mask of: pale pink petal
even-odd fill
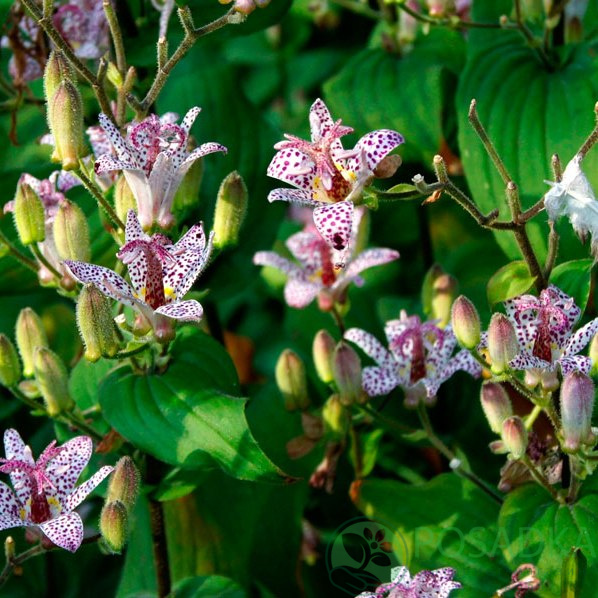
[[[598,331],[598,317],[581,328],[568,339],[564,349],[563,354],[567,356],[577,354],[588,344]]]
[[[185,157],[178,167],[179,172],[184,176],[184,175],[195,161],[207,155],[217,152],[221,152],[227,155],[228,149],[224,145],[214,142],[207,142],[194,149],[194,150]]]
[[[352,227],[353,203],[348,201],[342,201],[337,203],[322,206],[315,209],[313,213],[314,223],[317,229],[330,246],[339,251],[345,249],[348,245],[350,240]]]
[[[172,200],[182,178],[177,176],[175,163],[172,157],[166,152],[161,152],[155,159],[148,181],[151,196],[152,214],[152,218],[156,219],[159,214],[170,214]]]
[[[362,386],[365,392],[370,396],[379,396],[388,394],[401,383],[395,372],[391,369],[382,367],[368,366],[362,370]]]
[[[189,109],[182,121],[180,126],[188,135],[194,122],[201,111],[201,107],[194,107]],[[175,122],[178,117],[175,113],[168,113],[161,118],[161,122],[165,122],[165,120],[170,120],[170,122]],[[168,116],[174,114],[175,118],[173,121]],[[163,118],[167,117],[167,119]]]
[[[144,233],[139,222],[139,220],[135,211],[132,209],[128,211],[127,216],[125,232],[125,239],[126,243],[132,241],[141,239],[145,240],[149,240],[149,236]]]
[[[303,277],[303,270],[297,265],[282,257],[276,253],[271,251],[260,251],[255,254],[253,258],[253,262],[255,265],[272,267],[281,271],[291,277]]]
[[[314,162],[299,150],[295,148],[286,148],[278,151],[272,159],[267,169],[267,175],[290,184],[300,189],[312,193],[314,187],[316,174],[316,166]]]
[[[57,518],[49,520],[39,525],[40,528],[43,532],[54,544],[71,552],[75,552],[80,546],[84,536],[82,520],[76,512],[70,512]]]
[[[351,328],[345,332],[344,338],[354,343],[359,347],[371,358],[379,365],[387,368],[391,368],[394,362],[392,355],[378,340],[375,336],[361,329],[355,328]]]
[[[154,215],[157,214],[158,208],[155,203],[151,185],[144,171],[140,169],[131,170],[126,168],[123,173],[137,204],[139,220],[143,228],[149,228],[153,223]]]
[[[363,166],[367,167],[368,171],[373,171],[382,159],[396,147],[404,142],[404,137],[394,130],[382,129],[368,133],[359,140],[354,149],[357,153],[357,156],[348,160],[347,166],[350,171],[356,172]],[[361,165],[362,155],[363,149],[367,164]]]
[[[312,230],[306,230],[298,232],[287,239],[286,244],[288,248],[297,260],[303,264],[304,268],[310,272],[314,272],[321,268],[323,260],[322,253],[329,252],[328,246],[322,237],[312,228]]]
[[[70,494],[66,497],[62,503],[63,507],[66,511],[73,511],[114,469],[112,466],[104,466],[94,474],[86,481],[79,486]]]
[[[317,207],[325,205],[325,203],[313,200],[311,192],[303,190],[295,189],[279,188],[270,191],[267,198],[269,202],[278,201],[284,201],[312,207]]]
[[[112,145],[120,161],[129,165],[139,167],[140,165],[137,153],[122,136],[119,131],[110,119],[105,114],[101,113],[98,118],[101,126]]]
[[[101,174],[114,171],[123,170],[131,168],[135,168],[134,164],[129,162],[125,162],[117,158],[110,154],[105,154],[100,156],[96,159],[94,169],[96,174]]]
[[[34,461],[30,449],[28,449],[17,431],[13,429],[7,429],[4,434],[5,455],[7,460],[16,459],[34,465]],[[31,495],[32,488],[29,476],[24,472],[20,470],[14,470],[9,475],[12,485],[19,501],[24,504]]]
[[[543,369],[554,369],[552,364],[537,357],[527,351],[523,351],[509,362],[509,367],[516,370]]]
[[[374,248],[363,251],[358,255],[348,264],[344,273],[344,277],[349,278],[356,276],[364,270],[376,266],[388,263],[397,259],[400,257],[399,252],[391,249],[379,248]]]
[[[422,571],[414,576],[409,585],[410,595],[426,598],[447,598],[452,590],[461,588],[461,584],[452,580],[455,574],[455,570],[451,568],[444,568],[431,571]]]
[[[290,278],[287,282],[284,289],[284,294],[285,300],[290,307],[301,309],[310,304],[315,298],[322,286],[313,282],[299,278]]]
[[[312,142],[317,143],[330,129],[335,124],[326,105],[319,97],[314,102],[310,108],[309,118],[311,131],[311,138]]]
[[[183,250],[191,250],[203,253],[206,246],[206,238],[203,227],[203,223],[201,222],[192,226],[174,246],[173,251],[174,255]]]
[[[162,306],[155,310],[155,313],[161,314],[170,318],[183,321],[200,321],[203,314],[203,309],[200,303],[194,300],[188,300],[184,301],[175,301],[169,304]]]
[[[457,371],[464,371],[475,377],[479,377],[482,372],[482,367],[467,350],[462,350],[452,357],[448,362],[441,374],[442,382],[446,381],[449,378]]]
[[[0,481],[0,530],[23,525],[26,525],[21,519],[19,514],[23,500],[20,505],[15,495],[8,485]],[[26,497],[29,498],[30,494]]]
[[[59,454],[50,461],[46,467],[45,472],[55,489],[55,495],[61,504],[72,491],[75,486],[78,479],[91,457],[93,448],[91,438],[84,436],[78,436],[66,442],[61,448]]]
[[[559,361],[563,377],[574,371],[578,371],[588,375],[592,367],[592,362],[590,358],[582,355],[572,355],[568,356],[563,356]]]

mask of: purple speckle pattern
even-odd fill
[[[178,301],[162,306],[155,310],[156,313],[161,314],[170,318],[183,321],[200,321],[203,314],[203,309],[200,303],[194,300],[186,300],[184,301]]]
[[[347,201],[343,201],[338,203],[320,206],[314,210],[313,217],[315,226],[318,231],[331,247],[340,251],[346,248],[350,239],[352,229],[353,211],[354,207],[352,202]]]
[[[353,172],[357,172],[362,169],[366,169],[373,172],[382,159],[397,147],[404,142],[403,136],[394,130],[383,129],[368,133],[359,140],[354,149],[357,153],[356,157],[349,158],[347,162],[347,168]],[[365,165],[363,162],[365,157]]]
[[[33,458],[30,449],[24,443],[15,429],[5,430],[4,439],[6,458],[1,460],[0,471],[9,473],[15,489],[15,493],[5,484],[0,481],[0,530],[17,526],[38,526],[53,543],[72,552],[77,550],[83,538],[83,524],[79,515],[73,511],[100,482],[113,471],[113,466],[104,466],[88,480],[76,488],[77,479],[89,461],[92,453],[92,442],[89,437],[81,436],[71,439],[58,448],[53,441],[43,452],[36,462]],[[28,477],[28,484],[22,484],[22,476]]]

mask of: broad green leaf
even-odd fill
[[[499,526],[502,534],[501,547],[508,563],[513,568],[524,562],[533,562],[538,568],[538,576],[544,582],[537,595],[548,598],[557,595],[561,588],[561,578],[563,562],[568,556],[572,547],[578,547],[588,562],[588,572],[598,566],[598,491],[595,480],[590,479],[584,486],[577,502],[571,505],[559,505],[543,490],[535,484],[528,484],[517,489],[508,495],[501,509],[499,520]],[[586,589],[585,585],[589,581],[584,579],[584,588],[582,596],[590,595],[587,591],[595,591],[595,586]]]
[[[173,589],[174,595],[178,598],[244,598],[248,595],[238,584],[228,578],[217,575],[211,575],[184,579],[174,585]]]
[[[499,208],[502,218],[509,218],[505,197],[505,187],[467,118],[471,99],[477,99],[477,110],[481,120],[512,178],[517,183],[524,208],[528,208],[540,199],[549,188],[544,181],[551,178],[550,165],[551,156],[557,152],[564,165],[572,158],[594,126],[593,108],[598,95],[598,71],[595,47],[586,42],[564,48],[553,56],[558,63],[549,68],[543,67],[536,54],[515,31],[472,31],[469,39],[467,63],[460,79],[456,102],[459,119],[459,147],[469,187],[475,201],[484,213]],[[497,22],[501,14],[509,14],[512,8],[511,0],[475,3],[473,20]],[[532,244],[542,262],[545,257],[548,230],[544,214],[532,219],[527,228]],[[569,258],[587,255],[567,223],[562,227],[561,254]],[[494,231],[497,240],[504,252],[513,260],[521,256],[513,235],[505,231]],[[590,151],[583,165],[594,187],[598,186],[598,153]]]
[[[508,582],[510,574],[501,556],[497,541],[496,519],[499,511],[498,505],[481,490],[470,482],[453,474],[443,474],[421,485],[410,485],[390,480],[368,479],[363,481],[355,498],[356,506],[369,518],[389,525],[404,541],[407,555],[396,555],[413,571],[451,566],[457,570],[456,579],[464,585],[460,594],[466,598],[492,595],[494,591]]]
[[[232,396],[237,390],[236,374],[230,357],[214,339],[190,327],[175,340],[172,363],[164,374],[139,376],[133,373],[128,366],[121,366],[110,373],[102,382],[99,392],[104,417],[122,435],[137,447],[170,464],[192,468],[212,468],[217,466],[238,479],[283,482],[284,475],[261,450],[249,429],[245,415],[246,399]]]
[[[429,162],[434,154],[439,151],[442,138],[442,114],[450,87],[447,83],[451,73],[458,73],[462,67],[464,43],[455,32],[437,29],[417,39],[412,52],[400,57],[377,48],[364,50],[349,60],[344,68],[324,86],[326,100],[334,119],[342,118],[345,124],[352,126],[360,135],[375,129],[386,128],[395,129],[404,135],[406,141],[399,151],[406,161],[422,160]]]
[[[574,260],[560,264],[554,268],[550,276],[549,282],[562,290],[568,295],[574,298],[576,304],[584,311],[589,298],[591,283],[591,271],[594,263],[593,259],[588,258],[586,259]]]
[[[94,363],[92,363],[82,358],[73,369],[70,374],[69,387],[72,396],[81,410],[85,410],[99,406],[98,388],[100,383],[110,370],[114,368],[116,364],[108,360],[102,359]]]
[[[515,261],[499,269],[489,280],[487,286],[487,292],[488,302],[492,305],[510,299],[526,292],[531,288],[535,281],[535,277],[530,276],[528,267],[526,263],[522,261]]]

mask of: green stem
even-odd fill
[[[544,276],[546,280],[549,280],[552,271],[558,254],[559,240],[559,234],[557,233],[553,222],[549,220],[549,226],[550,230],[548,240],[548,250],[544,270]]]
[[[471,471],[466,469],[462,466],[460,461],[456,456],[438,437],[434,432],[425,407],[422,402],[418,402],[417,412],[425,432],[431,444],[442,454],[449,460],[451,468],[457,473],[459,473],[476,485],[494,500],[502,505],[503,499],[493,488]]]
[[[355,475],[356,479],[361,479],[363,476],[363,458],[362,447],[360,441],[359,436],[354,426],[351,424],[349,433],[350,433],[352,447],[355,460]]]
[[[112,4],[112,0],[103,0],[103,7],[109,27],[114,47],[117,68],[122,79],[122,83],[117,92],[117,100],[116,119],[119,126],[123,126],[126,104],[126,93],[124,89],[124,83],[127,73],[127,65],[122,32]]]
[[[538,416],[542,413],[543,409],[541,405],[535,405],[532,411],[528,415],[525,420],[525,426],[528,431],[531,429]]]
[[[102,434],[99,433],[81,418],[72,412],[64,412],[60,417],[63,422],[76,428],[93,438],[95,441],[100,442],[103,438]]]
[[[34,400],[22,393],[18,386],[14,386],[9,389],[14,396],[23,403],[33,410],[37,410],[46,411],[44,405],[38,403]]]
[[[544,475],[534,464],[529,457],[526,455],[520,459],[522,463],[524,463],[530,472],[535,481],[541,485],[552,497],[556,501],[561,504],[563,504],[563,499],[557,492],[550,484]]]
[[[581,486],[580,471],[580,463],[579,458],[575,455],[569,455],[570,473],[570,481],[569,488],[567,496],[567,503],[571,504],[575,502],[579,491]]]
[[[80,167],[75,172],[75,173],[89,193],[95,198],[99,205],[107,214],[112,223],[117,229],[122,230],[126,228],[112,207],[106,199],[101,191],[86,175]]]
[[[335,303],[330,311],[330,312],[339,330],[340,336],[343,337],[345,332],[345,325],[342,317]]]
[[[29,246],[32,252],[42,265],[46,268],[59,280],[61,280],[63,276],[45,257],[41,252],[37,244],[34,243]]]
[[[376,21],[381,21],[383,17],[382,13],[371,8],[366,4],[362,2],[350,0],[331,0],[336,4],[352,12]]]
[[[598,140],[598,124],[586,139],[580,148],[578,153],[583,159],[588,152]],[[598,118],[598,102],[594,109]]]
[[[39,269],[35,261],[32,260],[20,252],[6,236],[1,230],[0,232],[0,242],[4,244],[8,248],[10,255],[23,265],[25,267],[37,273]]]
[[[498,23],[480,23],[468,21],[464,21],[455,17],[447,18],[433,18],[423,14],[409,7],[406,2],[398,3],[398,8],[411,16],[415,19],[423,23],[436,26],[447,26],[457,28],[500,29],[504,28]]]

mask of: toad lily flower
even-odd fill
[[[540,293],[539,297],[523,295],[505,302],[505,310],[514,325],[521,351],[509,364],[512,369],[552,371],[559,365],[564,375],[576,370],[588,374],[591,368],[591,361],[589,357],[578,355],[598,331],[598,317],[572,334],[572,329],[580,317],[581,311],[572,298],[556,287],[552,285]]]
[[[143,228],[148,229],[156,220],[161,227],[169,227],[172,223],[171,209],[174,196],[185,175],[194,162],[205,155],[219,151],[226,153],[228,149],[217,143],[204,143],[189,153],[187,149],[189,144],[189,131],[201,108],[195,107],[188,111],[181,124],[177,125],[169,119],[165,122],[155,115],[151,115],[141,122],[130,126],[126,138],[123,138],[118,130],[106,115],[100,113],[99,120],[117,155],[105,154],[97,159],[95,166],[96,174],[100,174],[121,169],[137,202],[139,219]]]
[[[74,553],[78,549],[83,539],[83,524],[81,518],[74,510],[112,470],[113,466],[104,466],[83,484],[75,488],[76,482],[92,455],[92,442],[89,437],[81,436],[71,439],[58,448],[54,440],[35,462],[30,448],[26,446],[16,430],[10,428],[4,432],[5,459],[0,459],[0,472],[9,474],[14,491],[0,481],[0,529],[24,526],[37,526],[56,545]]]
[[[321,292],[326,293],[323,298],[343,304],[348,285],[354,283],[359,287],[365,282],[359,275],[364,269],[384,264],[399,258],[399,253],[391,249],[373,248],[351,256],[345,268],[336,265],[334,252],[312,225],[308,225],[304,230],[291,236],[285,243],[298,263],[289,260],[271,251],[257,252],[253,258],[254,264],[273,267],[285,273],[288,278],[284,291],[285,300],[290,307],[304,308]]]
[[[420,572],[412,578],[407,567],[402,566],[393,568],[391,572],[391,582],[380,586],[373,592],[363,592],[356,598],[419,598],[424,597],[447,598],[453,590],[461,588],[461,583],[453,581],[455,570],[449,567],[430,571],[426,570]]]
[[[132,287],[120,276],[108,268],[78,261],[65,261],[73,276],[82,283],[92,283],[106,296],[134,308],[145,317],[155,330],[161,329],[162,316],[183,321],[200,321],[203,311],[202,306],[195,300],[181,300],[208,263],[212,247],[213,232],[207,241],[201,224],[195,225],[174,245],[166,236],[158,234],[151,236],[144,233],[134,211],[130,210],[128,214],[125,233],[126,241],[116,256],[127,266]]]
[[[371,182],[376,167],[389,153],[404,141],[402,136],[395,131],[384,129],[371,132],[361,138],[353,150],[344,150],[340,138],[349,133],[354,132],[352,128],[342,125],[340,120],[333,121],[327,107],[320,98],[312,104],[310,111],[311,142],[286,134],[286,139],[273,146],[278,150],[267,170],[268,175],[293,185],[296,189],[275,189],[267,196],[270,202],[278,200],[300,203],[314,208],[313,215],[314,224],[327,243],[337,250],[345,249],[350,239],[353,214],[353,202],[360,198],[364,188]]]
[[[449,325],[443,330],[430,321],[422,323],[418,316],[409,316],[402,310],[400,319],[386,322],[385,331],[389,344],[389,351],[371,334],[363,330],[355,328],[349,329],[345,334],[345,338],[355,343],[379,365],[364,368],[362,374],[362,386],[369,396],[386,395],[399,385],[405,392],[405,402],[407,406],[415,407],[421,398],[427,403],[433,403],[439,386],[460,369],[476,376],[481,375],[481,367],[467,350],[463,350],[452,356],[457,341]]]
[[[576,155],[567,165],[560,182],[545,181],[552,187],[545,195],[544,204],[550,220],[555,221],[562,216],[567,216],[575,232],[583,243],[591,235],[591,252],[594,258],[598,260],[598,204],[591,186],[581,168],[581,155]]]

